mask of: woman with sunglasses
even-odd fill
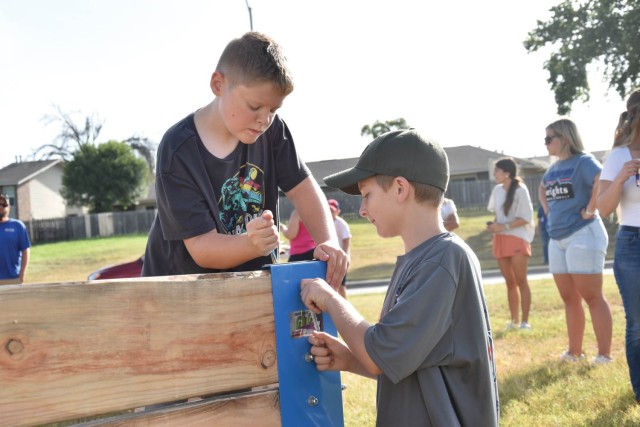
[[[571,120],[562,118],[547,126],[545,141],[549,154],[558,158],[546,171],[539,189],[539,198],[547,216],[547,226],[549,237],[549,268],[565,306],[569,345],[567,351],[561,354],[561,360],[574,362],[585,359],[582,347],[585,324],[585,315],[582,303],[583,298],[588,305],[599,352],[592,361],[597,364],[605,364],[611,361],[610,350],[612,335],[612,318],[610,308],[602,292],[604,263],[608,242],[608,235],[596,208],[597,187],[602,165],[590,154],[584,152],[582,140],[576,126]]]
[[[640,404],[640,280],[640,208],[640,88],[632,92],[627,101],[627,110],[621,114],[615,133],[613,147],[606,160],[601,174],[597,202],[598,210],[606,217],[620,206],[618,219],[620,224],[616,237],[614,263],[614,275],[621,295],[626,317],[626,330],[625,339],[626,355],[631,382],[636,401]]]

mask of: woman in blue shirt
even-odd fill
[[[560,357],[566,361],[576,361],[584,359],[582,347],[585,323],[585,317],[582,300],[588,305],[598,346],[598,354],[593,361],[599,364],[611,362],[610,351],[612,336],[612,318],[610,308],[602,292],[604,263],[608,242],[608,236],[596,209],[597,184],[602,166],[591,154],[585,153],[580,135],[575,124],[570,119],[560,119],[550,124],[546,129],[545,141],[549,154],[558,158],[546,171],[539,189],[539,198],[547,216],[547,228],[549,236],[549,267],[564,303],[568,331],[569,347]]]

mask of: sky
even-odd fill
[[[60,130],[59,124],[45,122],[42,117],[53,114],[55,104],[81,124],[85,117],[93,115],[105,122],[98,141],[122,140],[132,136],[147,137],[158,144],[168,127],[213,99],[208,80],[226,43],[250,30],[249,5],[254,30],[268,33],[282,46],[294,76],[295,89],[278,112],[290,127],[300,156],[306,162],[359,156],[371,138],[359,135],[363,125],[400,118],[446,147],[470,145],[519,157],[547,156],[543,141],[546,126],[559,117],[543,65],[549,51],[527,54],[522,43],[538,21],[549,18],[549,8],[560,0],[421,2],[413,0],[327,0],[316,2],[297,0],[0,0],[0,168],[28,156],[39,146],[52,142]],[[624,110],[624,101],[605,85],[595,66],[590,76],[591,101],[575,103],[570,117],[576,122],[588,151],[609,149],[619,113]]]

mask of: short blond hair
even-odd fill
[[[290,94],[294,88],[293,80],[280,45],[267,35],[257,32],[247,32],[242,37],[233,40],[227,45],[220,57],[216,70],[226,77],[232,87],[241,84],[247,86],[261,82],[271,82],[277,85],[285,96]]]
[[[435,207],[438,207],[441,203],[444,196],[444,191],[432,185],[408,181],[414,189],[416,201],[420,203],[424,202],[430,204]],[[374,175],[376,182],[383,190],[388,191],[396,177],[385,175]]]

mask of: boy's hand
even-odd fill
[[[313,332],[313,335],[309,337],[308,341],[312,346],[310,350],[317,368],[320,371],[345,371],[349,370],[350,362],[353,356],[350,350],[345,343],[330,335],[323,332]]]
[[[327,261],[327,269],[326,280],[334,289],[338,289],[341,284],[343,279],[346,274],[349,261],[348,255],[337,245],[333,242],[329,241],[317,245],[314,251],[314,258],[323,261]]]
[[[261,216],[250,221],[247,225],[247,235],[251,244],[256,250],[259,255],[264,256],[268,255],[279,246],[279,235],[273,219],[273,213],[266,209]]]
[[[306,307],[318,314],[327,310],[328,301],[334,296],[339,296],[335,290],[331,288],[329,284],[323,280],[318,278],[313,279],[302,279],[300,284],[301,290],[301,298]]]

